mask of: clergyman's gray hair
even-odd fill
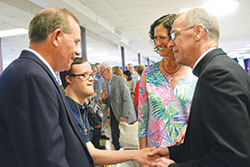
[[[184,22],[187,27],[200,24],[204,26],[204,28],[207,32],[209,39],[213,40],[218,43],[219,38],[220,34],[220,27],[218,21],[216,17],[208,13],[205,9],[199,8],[195,8],[183,13],[186,14],[186,17]]]

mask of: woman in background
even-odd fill
[[[123,76],[123,72],[120,68],[119,66],[114,66],[113,68],[112,66],[112,70],[113,74],[120,76]]]
[[[136,69],[138,75],[140,79],[139,80],[136,85],[135,90],[135,96],[134,105],[136,113],[137,118],[138,120],[138,106],[139,92],[139,86],[142,73],[145,68],[145,66],[143,65],[139,65]]]
[[[128,71],[124,71],[123,74],[123,76],[126,80],[128,84],[128,88],[129,87],[132,100],[132,101],[134,105],[134,93],[136,85],[136,81],[132,79],[132,77],[131,72],[127,70]]]
[[[146,68],[143,73],[141,79],[139,91],[139,104],[138,109],[139,119],[139,129],[138,135],[140,144],[140,148],[151,147],[165,147],[175,145],[175,140],[180,133],[181,138],[183,138],[185,133],[185,125],[187,125],[191,103],[197,79],[194,77],[190,68],[186,66],[181,66],[175,63],[175,59],[170,48],[167,47],[170,40],[170,34],[173,22],[174,22],[177,16],[176,14],[168,14],[159,18],[151,25],[149,33],[151,39],[154,43],[156,52],[162,57],[162,60]],[[179,132],[184,128],[183,133]]]

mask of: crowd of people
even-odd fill
[[[223,167],[250,167],[250,76],[218,46],[218,42],[220,33],[219,24],[216,18],[201,8],[194,8],[180,14],[165,14],[153,22],[149,30],[149,36],[157,52],[163,59],[147,67],[140,65],[135,68],[131,62],[127,66],[127,70],[122,71],[120,67],[113,67],[107,62],[96,63],[92,65],[85,58],[76,58],[80,53],[78,46],[81,39],[79,21],[69,10],[53,8],[43,10],[34,16],[29,25],[29,35],[30,43],[29,48],[22,51],[20,57],[14,61],[1,73],[0,80],[0,155],[1,166],[8,167],[42,167],[46,166],[57,167],[90,167],[96,165],[115,164],[132,160],[139,162],[141,167],[206,167],[210,166]],[[132,150],[122,150],[119,141],[120,132],[119,124],[125,122],[131,125],[138,121],[139,126],[133,137],[139,137],[139,148]],[[99,143],[103,135],[111,138],[115,150],[107,150]],[[56,71],[60,71],[60,77],[63,87],[63,91],[57,81]],[[111,136],[106,136],[105,130],[109,126],[111,130]]]

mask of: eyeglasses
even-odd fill
[[[69,75],[73,77],[77,76],[81,76],[85,79],[87,80],[91,78],[89,77],[95,78],[95,74],[71,74]]]
[[[195,27],[195,25],[190,27],[189,27],[183,30],[177,32],[173,32],[170,34],[171,40],[175,40],[177,36],[178,35],[182,32],[189,30]]]
[[[195,25],[190,27],[189,27],[183,30],[177,32],[173,32],[170,34],[171,40],[175,40],[177,36],[178,35],[182,32],[192,29],[197,25]],[[206,28],[203,29],[208,33],[210,31]]]
[[[107,69],[107,68],[99,74],[102,76],[103,74]]]

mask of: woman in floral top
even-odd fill
[[[138,134],[140,143],[140,148],[149,147],[165,147],[173,145],[178,135],[183,137],[185,133],[185,125],[187,124],[188,120],[191,103],[195,87],[197,78],[193,76],[190,68],[186,66],[181,66],[175,63],[175,59],[172,54],[171,50],[167,47],[170,40],[170,33],[173,23],[177,16],[174,14],[168,14],[170,15],[165,15],[155,21],[151,26],[149,34],[155,45],[155,49],[163,59],[155,64],[150,66],[144,70],[141,80],[139,92],[139,104],[138,108],[139,130]],[[182,31],[177,35],[181,35],[186,31]],[[180,134],[181,129],[184,134]]]

